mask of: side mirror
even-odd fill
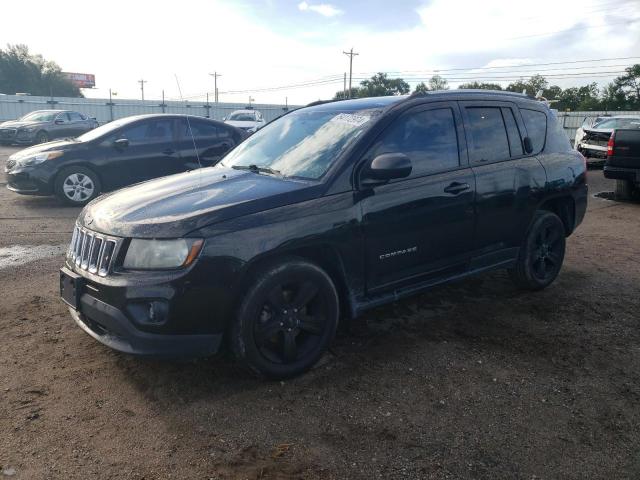
[[[57,125],[60,125],[65,123],[63,119],[55,119],[54,123]]]
[[[402,153],[389,153],[380,155],[374,158],[369,167],[364,169],[361,179],[361,185],[366,186],[372,186],[386,183],[390,180],[395,179],[404,178],[410,175],[412,170],[412,165],[408,156]]]
[[[530,137],[526,137],[523,139],[523,143],[526,155],[527,154],[531,154],[533,151],[533,146]]]
[[[127,148],[129,145],[129,140],[125,138],[121,138],[114,141],[113,144],[114,147],[121,150]]]

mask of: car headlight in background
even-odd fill
[[[173,269],[188,266],[196,259],[204,243],[203,239],[182,238],[184,239],[154,239],[150,240],[144,239],[132,239],[130,243],[124,260],[123,267],[127,269],[137,269],[141,270],[158,269]]]
[[[31,166],[43,163],[45,161],[50,160],[61,157],[64,152],[60,151],[48,151],[50,152],[45,152],[34,155],[16,159],[19,164],[23,166]]]

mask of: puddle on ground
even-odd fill
[[[42,259],[54,257],[65,253],[68,245],[62,244],[60,245],[39,245],[35,246],[29,245],[15,245],[7,247],[0,247],[0,270],[21,265]]]

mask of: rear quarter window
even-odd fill
[[[540,153],[544,147],[546,141],[547,125],[547,115],[540,111],[521,108],[520,110],[527,132],[527,134],[532,142],[533,150],[532,154]]]

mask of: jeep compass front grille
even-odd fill
[[[76,226],[73,233],[71,242],[67,254],[69,261],[75,264],[76,268],[101,276],[106,276],[111,270],[116,251],[119,244],[119,239],[101,234]]]

